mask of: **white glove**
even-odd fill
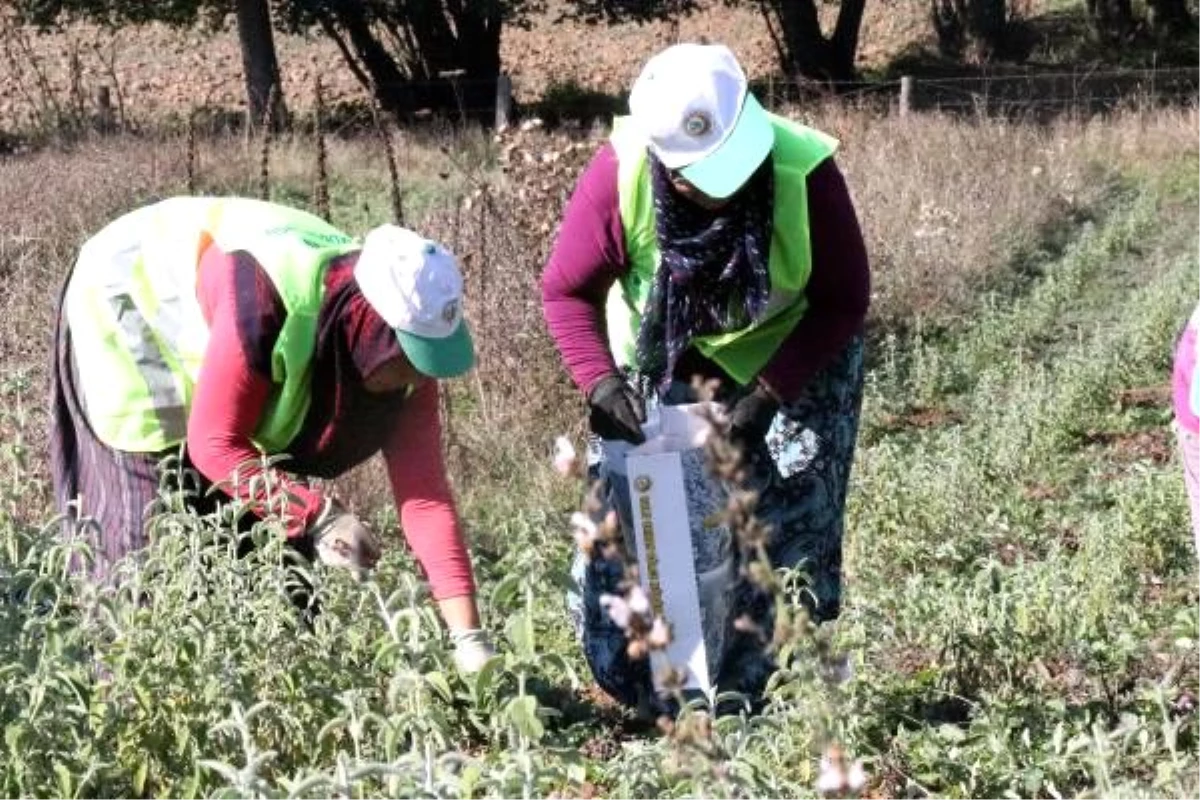
[[[327,498],[322,512],[310,527],[308,533],[323,564],[350,569],[358,581],[365,579],[367,572],[375,566],[381,555],[380,546],[371,531],[354,515],[346,511],[335,501]]]
[[[497,655],[487,631],[477,628],[451,630],[449,635],[454,648],[453,655],[455,664],[461,674],[472,674],[481,670],[488,660]]]

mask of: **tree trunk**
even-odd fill
[[[937,39],[939,52],[943,55],[954,58],[961,58],[964,49],[965,37],[965,22],[961,14],[959,5],[953,0],[930,0],[930,17]]]
[[[1123,41],[1133,30],[1134,22],[1131,4],[1131,0],[1086,0],[1086,7],[1090,18],[1098,36],[1104,41],[1112,43]]]
[[[930,0],[930,17],[936,33],[940,52],[944,55],[954,58],[967,57],[974,61],[989,61],[1003,50],[1008,31],[1008,15],[1007,0]]]
[[[387,110],[395,112],[401,110],[398,103],[409,83],[408,78],[390,53],[376,37],[359,7],[352,3],[338,4],[334,17],[334,27],[344,31],[372,85],[368,87]]]
[[[856,77],[855,61],[866,0],[843,0],[839,12],[831,42],[837,73]]]
[[[502,22],[501,3],[494,0],[447,0],[457,38],[457,64],[454,68],[463,70],[463,82],[455,88],[455,101],[468,111],[492,109],[494,118],[496,83],[501,70],[500,50]]]
[[[501,68],[500,47],[502,23],[502,5],[494,0],[456,3],[452,0],[447,4],[452,8],[458,8],[453,13],[455,27],[458,32],[458,49],[464,57],[462,67],[470,77],[482,79],[491,79],[497,77]]]
[[[256,127],[269,119],[275,130],[287,125],[287,116],[273,34],[268,0],[236,0],[236,18],[251,127]]]
[[[1167,38],[1179,37],[1190,34],[1195,30],[1196,20],[1192,17],[1188,7],[1187,0],[1146,0],[1150,12],[1149,16],[1152,29],[1160,36]]]
[[[447,15],[449,2],[443,1],[432,3],[434,7],[421,13],[413,13],[393,24],[396,29],[403,27],[410,52],[402,54],[408,59],[410,76],[416,80],[434,80],[442,73],[458,69],[458,47]]]
[[[829,39],[823,34],[814,0],[759,0],[760,9],[773,30],[777,30],[776,44],[781,65],[786,73],[824,81],[851,81],[856,78],[855,59],[865,0],[843,0],[833,35]]]
[[[397,8],[393,14],[369,18],[363,3],[348,1],[327,5],[315,15],[326,32],[337,43],[361,80],[364,76],[382,108],[401,116],[423,109],[460,112],[490,120],[494,118],[495,83],[500,71],[500,35],[502,23],[502,4],[497,0],[435,0],[425,4],[419,12]]]

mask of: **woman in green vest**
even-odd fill
[[[182,471],[198,484],[190,502],[198,514],[212,512],[221,497],[237,496],[259,516],[279,519],[289,543],[300,555],[363,575],[381,556],[376,536],[335,498],[306,479],[334,479],[375,454],[383,454],[401,525],[452,636],[460,669],[477,670],[493,652],[478,614],[472,569],[442,460],[438,380],[458,376],[473,366],[473,345],[462,311],[462,278],[455,258],[439,245],[410,230],[383,224],[359,242],[310,213],[245,198],[176,197],[139,208],[110,223],[84,243],[60,299],[52,374],[50,453],[55,496],[73,534],[89,538],[93,576],[116,580],[119,561],[145,547],[152,529],[146,522],[161,485],[160,462],[182,452]],[[277,466],[266,456],[287,455]]]
[[[841,560],[846,490],[855,444],[863,381],[862,331],[869,300],[869,271],[863,240],[846,184],[832,157],[838,142],[822,133],[765,111],[748,89],[745,75],[730,50],[720,45],[678,44],[648,61],[630,92],[630,116],[616,119],[612,135],[582,174],[568,205],[542,282],[545,317],[569,372],[589,402],[592,433],[603,439],[640,444],[648,406],[693,402],[692,377],[719,380],[718,400],[727,406],[731,439],[741,447],[753,487],[759,491],[758,514],[773,528],[768,548],[775,566],[796,568],[807,578],[802,600],[817,621],[838,616],[841,598]],[[648,664],[627,657],[624,633],[609,616],[600,597],[619,593],[621,564],[578,554],[573,571],[578,589],[567,598],[593,674],[607,692],[630,706],[647,698]],[[773,666],[761,633],[730,629],[717,680],[719,688],[759,697]],[[748,614],[770,635],[770,599],[741,579],[734,591],[734,618]],[[615,505],[629,503],[622,481],[606,482]],[[602,448],[592,447],[594,473],[608,481]]]

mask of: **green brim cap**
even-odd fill
[[[745,184],[769,154],[774,144],[774,130],[767,113],[752,94],[747,91],[735,127],[717,149],[697,161],[682,168],[679,172],[691,184],[709,197],[720,199],[729,197]]]
[[[405,354],[415,369],[425,375],[436,378],[449,378],[461,375],[469,370],[474,365],[475,357],[473,343],[467,323],[464,319],[450,336],[442,338],[426,337],[396,329],[397,338]]]

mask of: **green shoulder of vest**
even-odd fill
[[[775,133],[775,140],[772,151],[772,157],[777,165],[797,170],[806,175],[822,162],[835,153],[839,143],[837,139],[821,131],[770,113],[770,117]]]
[[[311,399],[311,367],[317,332],[317,322],[324,293],[324,277],[327,266],[332,259],[360,248],[359,242],[320,218],[307,212],[251,199],[238,198],[227,201],[214,228],[214,238],[251,252],[269,277],[283,301],[287,314],[272,353],[272,376],[275,384],[254,438],[269,452],[280,452],[299,430]]]
[[[319,217],[301,210],[249,198],[220,198],[210,218],[211,231],[215,240],[227,249],[244,249],[253,254],[271,279],[290,313],[315,313],[322,297],[324,269],[332,258],[358,249],[361,245],[358,241]]]

